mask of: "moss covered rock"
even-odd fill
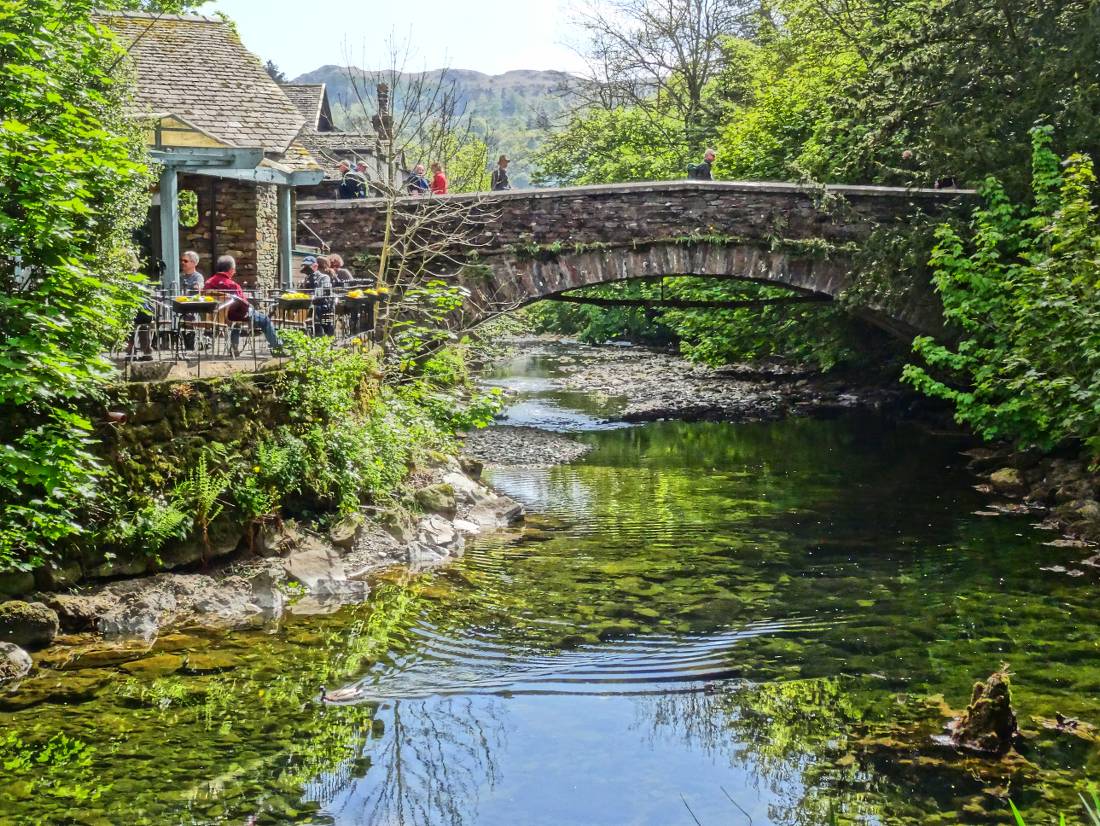
[[[12,600],[0,604],[0,642],[7,642],[30,649],[39,648],[49,645],[59,632],[59,620],[57,614],[47,606],[41,603],[30,603]]]
[[[30,655],[25,651],[12,643],[0,642],[0,684],[25,676],[32,669],[32,661]]]
[[[990,482],[996,492],[1006,495],[1021,495],[1025,490],[1026,486],[1019,470],[1015,468],[1006,467],[992,473],[990,477]]]
[[[957,747],[973,751],[1004,754],[1012,747],[1019,735],[1017,719],[1011,700],[1010,677],[1006,666],[1002,666],[985,681],[975,683],[970,703],[963,715],[950,723],[952,741]]]
[[[453,519],[457,512],[456,494],[453,485],[442,483],[419,489],[414,494],[417,505],[427,513],[436,513]]]

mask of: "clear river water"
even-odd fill
[[[551,384],[563,358],[583,358],[583,349],[511,358],[488,377],[518,392],[504,420],[572,432],[595,448],[576,463],[549,468],[501,467],[485,472],[492,485],[526,504],[527,524],[471,543],[464,558],[450,568],[412,580],[394,573],[379,580],[372,603],[321,615],[287,617],[277,626],[219,635],[179,633],[161,637],[144,667],[107,665],[57,673],[34,705],[0,710],[0,823],[130,824],[287,823],[393,826],[529,826],[920,824],[1010,824],[1009,797],[1028,815],[1028,823],[1083,822],[1077,793],[1100,776],[1100,745],[1087,737],[1051,731],[1035,720],[1060,713],[1100,723],[1100,607],[1094,584],[1039,569],[1080,557],[1081,551],[1044,545],[1054,538],[1027,515],[990,516],[960,453],[963,441],[869,414],[748,424],[659,422],[622,428],[603,421],[616,402],[563,393]],[[1009,662],[1021,727],[1029,732],[1018,756],[1004,761],[963,755],[935,743],[953,708],[965,707],[973,682]],[[323,683],[343,701],[325,705],[317,700]]]

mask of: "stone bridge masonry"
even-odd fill
[[[837,298],[852,281],[855,255],[876,227],[904,226],[920,214],[937,215],[974,196],[971,191],[891,188],[872,186],[806,186],[786,183],[673,181],[455,195],[432,199],[445,211],[449,203],[476,223],[477,256],[461,271],[462,282],[471,290],[466,319],[475,322],[570,289],[628,279],[686,275],[747,280],[785,286],[804,294]],[[298,204],[299,240],[306,245],[320,238],[346,258],[377,255],[381,247],[387,205],[383,199],[344,201],[303,201]],[[864,317],[900,336],[943,333],[940,304],[929,283],[913,285],[905,296],[891,300],[891,307],[867,307]],[[400,198],[394,206],[397,213],[425,208],[423,198]]]

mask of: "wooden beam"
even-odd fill
[[[759,308],[767,306],[829,302],[831,298],[827,296],[811,295],[782,297],[762,299],[731,300],[723,301],[677,299],[617,299],[559,294],[544,297],[546,300],[585,305],[608,307],[636,307],[646,309],[730,309]]]

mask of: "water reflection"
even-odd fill
[[[596,449],[576,466],[492,470],[494,483],[528,504],[532,517],[521,531],[472,543],[464,560],[407,588],[377,590],[378,602],[325,616],[288,618],[279,628],[207,639],[177,634],[159,641],[155,651],[175,672],[128,675],[113,666],[55,674],[33,706],[0,713],[0,763],[0,822],[24,823],[306,823],[439,826],[683,824],[967,824],[1002,822],[1008,789],[1037,823],[1073,806],[1083,778],[1100,776],[1100,751],[1093,743],[1041,733],[1027,742],[1027,763],[999,772],[986,763],[946,756],[929,747],[946,703],[963,704],[973,682],[1007,659],[1017,673],[1015,697],[1024,721],[1058,712],[1096,722],[1093,698],[1100,689],[1100,605],[1081,584],[1037,570],[1073,552],[1046,547],[1025,516],[990,519],[972,514],[985,504],[958,465],[957,443],[872,418],[741,425],[662,423],[582,434]],[[36,764],[58,732],[89,745],[89,751]],[[316,696],[320,686],[356,689],[357,705],[321,705]],[[535,381],[526,396],[570,410],[572,403]],[[180,670],[182,656],[214,653],[213,671]],[[544,380],[555,370],[546,360],[534,366]]]
[[[483,791],[493,792],[501,773],[494,757],[505,748],[505,732],[500,701],[476,702],[467,698],[442,698],[412,701],[397,700],[383,705],[375,715],[378,736],[369,749],[371,768],[361,782],[345,787],[324,803],[333,824],[440,824],[461,826],[478,821],[479,804]]]

